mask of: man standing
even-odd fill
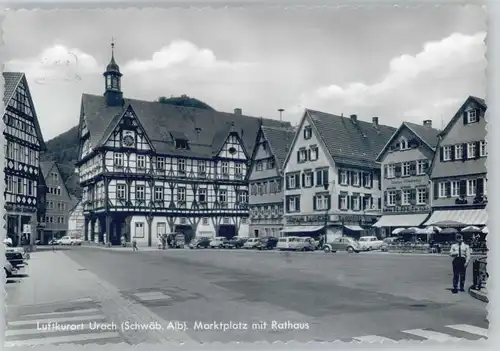
[[[460,283],[460,291],[464,292],[466,270],[469,263],[470,257],[470,247],[463,242],[463,238],[461,234],[457,234],[456,239],[457,243],[452,245],[450,251],[450,256],[453,257],[452,265],[453,269],[453,289],[452,291],[455,295],[458,291],[459,281]]]

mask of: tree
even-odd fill
[[[178,97],[174,97],[172,96],[168,98],[164,96],[160,96],[157,101],[157,102],[165,104],[175,105],[176,106],[191,107],[210,110],[214,110],[212,107],[207,104],[206,103],[194,98],[192,98],[185,94],[182,94],[182,95]]]

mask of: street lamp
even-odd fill
[[[333,193],[334,188],[332,185],[332,188],[329,194],[330,198],[330,206],[327,206],[326,208],[324,222],[324,243],[322,244],[326,244],[327,242],[327,232],[328,218],[328,214],[332,201],[331,197]],[[323,184],[325,191],[329,191],[328,190],[330,184],[334,185],[336,183],[333,181]]]

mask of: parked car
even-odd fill
[[[5,257],[6,259],[13,267],[17,268],[25,264],[25,259],[24,252],[22,248],[17,248],[5,247]]]
[[[17,272],[17,268],[12,265],[8,260],[5,260],[4,263],[4,270],[6,278],[10,278],[11,277]]]
[[[362,236],[358,241],[363,251],[379,250],[383,244],[383,241],[378,239],[376,236]]]
[[[323,247],[323,251],[327,253],[332,252],[334,253],[338,251],[346,251],[350,253],[354,252],[358,253],[361,251],[361,247],[357,241],[352,238],[348,237],[337,237],[330,243],[325,244]]]
[[[236,236],[230,239],[224,244],[224,248],[228,248],[233,249],[233,248],[237,249],[242,248],[244,244],[248,238],[244,238]]]
[[[81,245],[83,241],[81,239],[77,238],[72,238],[69,236],[65,236],[57,240],[57,244],[60,245]]]
[[[256,246],[257,249],[260,250],[272,250],[276,248],[278,242],[278,238],[269,236],[270,237],[264,237],[259,240]]]
[[[294,236],[291,236],[287,237],[282,237],[278,239],[278,242],[276,248],[281,251],[287,250],[291,250],[295,243],[299,238],[299,237]]]
[[[224,246],[228,241],[229,240],[225,237],[216,237],[211,240],[210,245],[211,248],[223,248]]]
[[[397,245],[402,239],[399,237],[389,237],[382,240],[383,242],[380,249],[385,252],[388,251],[388,247],[392,245]]]
[[[244,243],[243,248],[246,249],[252,249],[256,248],[256,247],[259,242],[259,238],[248,238],[248,240]]]
[[[315,251],[316,249],[316,242],[313,238],[309,237],[305,237],[303,238],[299,238],[296,242],[293,249],[296,251]]]
[[[167,244],[169,248],[184,248],[185,246],[185,235],[182,233],[169,233],[166,238]]]
[[[211,239],[208,237],[200,237],[193,239],[189,245],[190,250],[191,249],[198,249],[211,247],[210,246]]]

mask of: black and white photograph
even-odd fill
[[[488,144],[487,43],[487,8],[478,5],[416,6],[179,6],[84,8],[18,6],[4,10],[2,23],[3,103],[3,229],[5,290],[4,349],[54,345],[193,345],[217,343],[296,342],[396,343],[405,342],[477,342],[488,339],[488,227]]]

